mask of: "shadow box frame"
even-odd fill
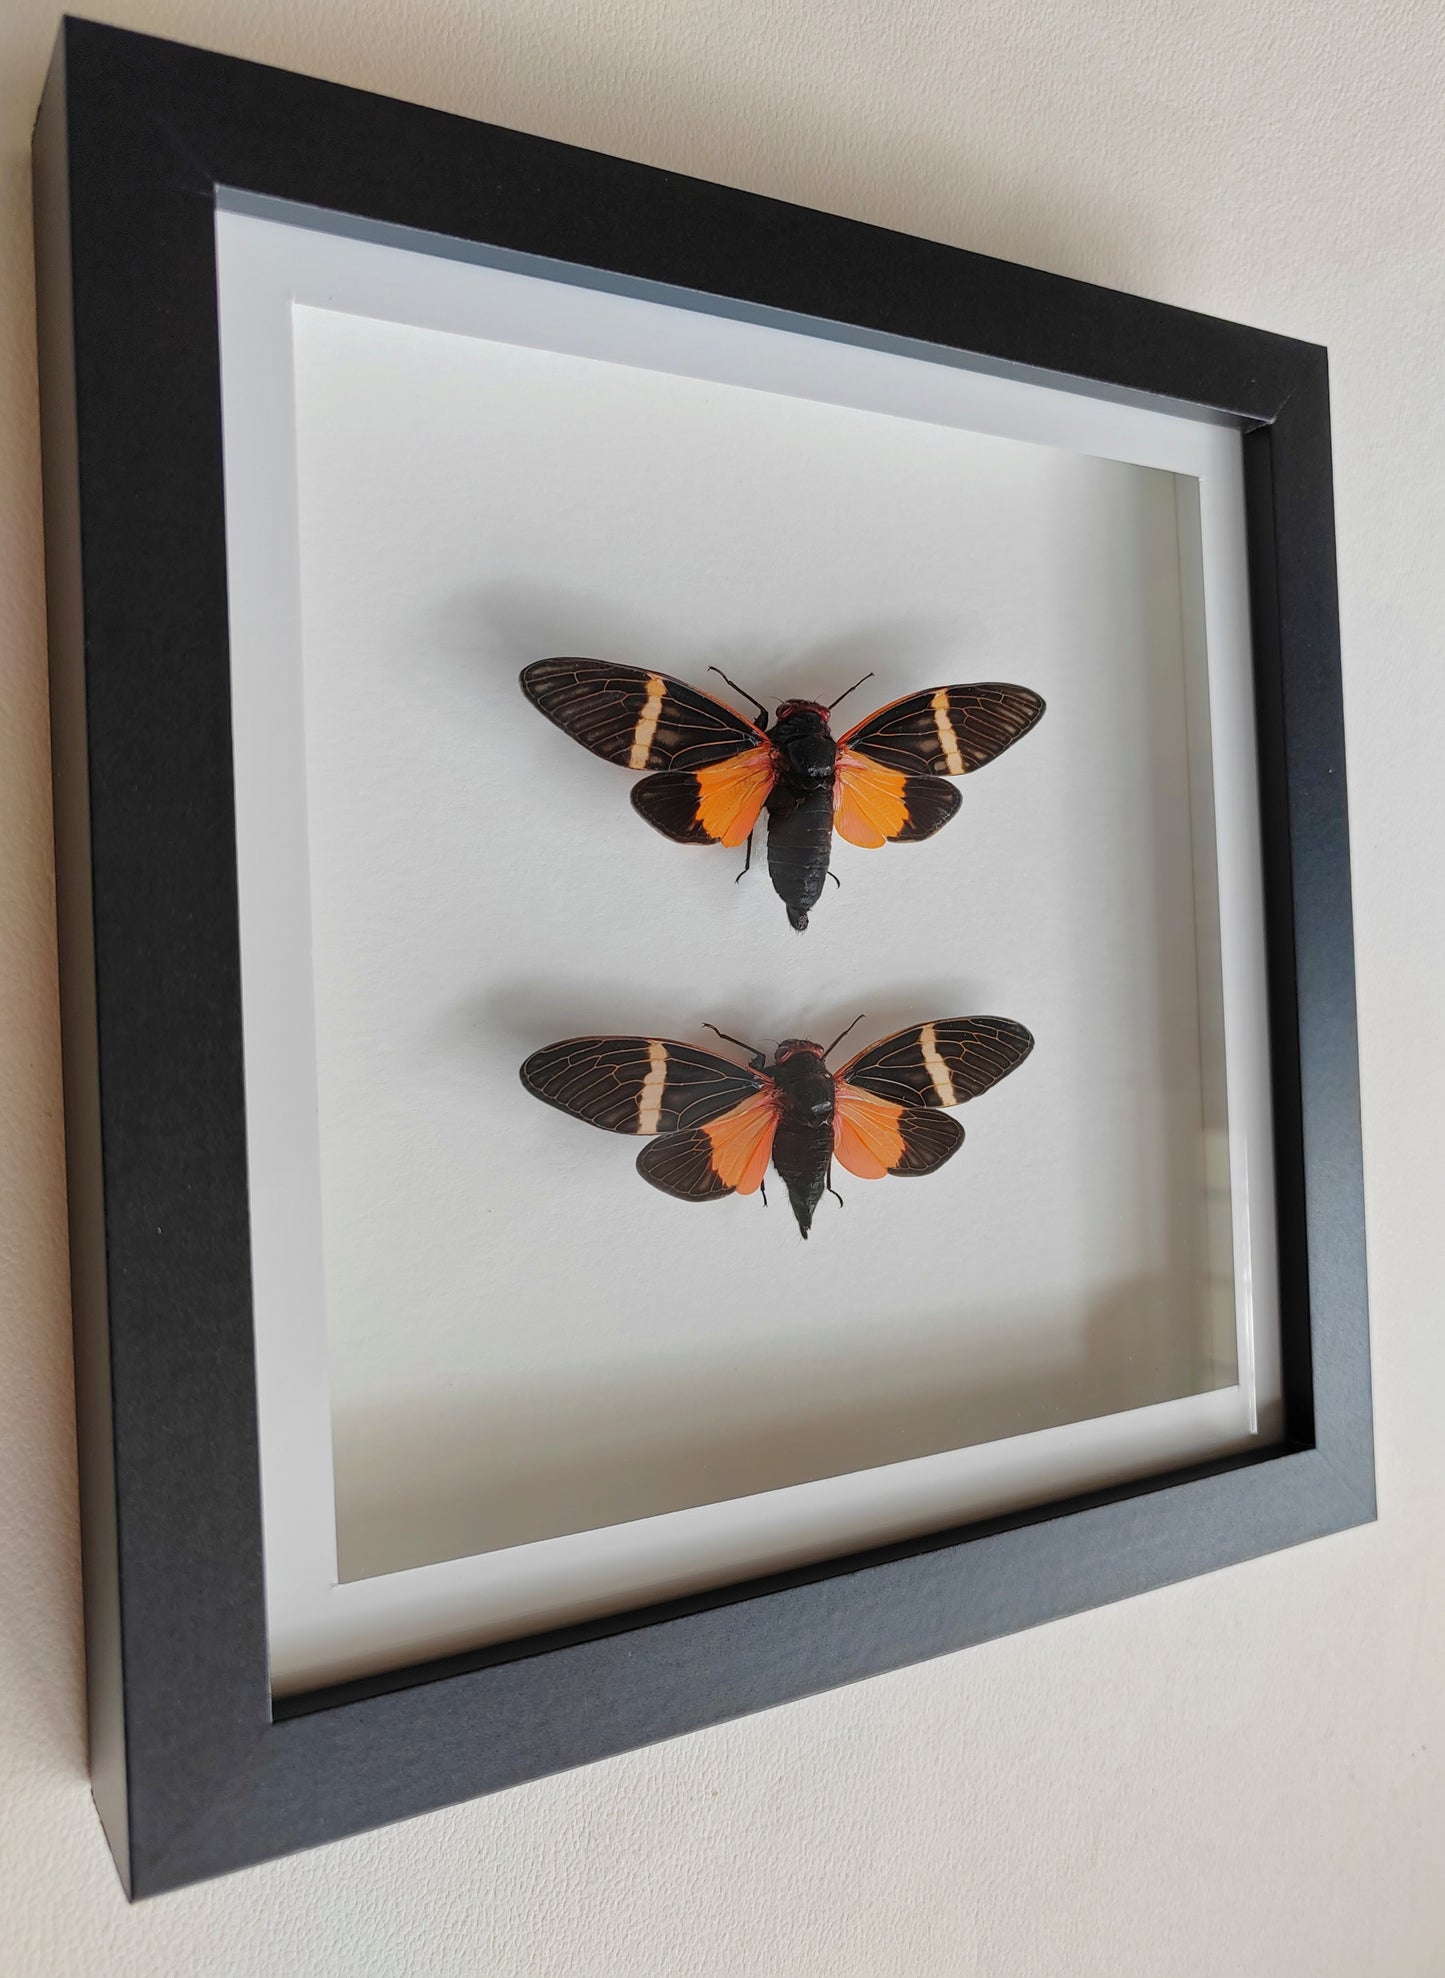
[[[73,18],[63,24],[36,127],[34,163],[64,1074],[93,1791],[127,1893],[141,1897],[726,1720],[1370,1521],[1374,1490],[1352,938],[1326,353],[1309,344],[607,156]],[[251,1291],[230,702],[215,211],[223,193],[320,209],[362,228],[411,230],[693,295],[690,306],[831,323],[858,340],[965,354],[970,365],[1120,400],[1205,410],[1241,431],[1262,853],[1284,1435],[1275,1446],[274,1702],[268,1672]]]

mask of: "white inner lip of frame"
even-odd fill
[[[325,1310],[316,1297],[298,1324],[297,1283],[320,1283],[319,1263],[295,1255],[296,1200],[308,1203],[319,1257],[319,1138],[278,1127],[266,1095],[291,1082],[316,1091],[312,1015],[279,1017],[275,997],[245,997],[244,1014],[266,1583],[273,1689],[285,1693],[531,1631],[558,1618],[610,1611],[902,1535],[987,1516],[1277,1440],[1281,1422],[1262,906],[1240,437],[1228,424],[1169,411],[592,288],[448,257],[259,216],[250,200],[222,197],[217,224],[237,791],[255,774],[305,776],[301,737],[280,730],[248,653],[301,657],[291,309],[308,305],[856,405],[1191,476],[1198,486],[1218,875],[1239,1385],[995,1442],[346,1584],[338,1582]],[[306,859],[290,844],[294,888],[282,902],[256,882],[277,867],[258,845],[267,805],[237,803],[243,975],[269,945],[309,946]]]

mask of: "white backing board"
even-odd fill
[[[1269,1164],[1238,438],[1225,428],[594,290],[223,212],[219,215],[243,963],[269,1606],[276,1687],[294,1688],[1163,1466],[1274,1431]],[[833,696],[871,667],[848,718],[913,688],[966,678],[1018,679],[1050,702],[1041,727],[964,788],[959,818],[928,845],[840,853],[808,935],[793,936],[761,870],[737,886],[732,854],[671,846],[631,812],[628,774],[588,757],[525,704],[518,668],[552,652],[591,653],[705,680],[716,663],[762,696]],[[704,1018],[765,1046],[788,1034],[828,1038],[862,1009],[854,1044],[910,1021],[989,1010],[1027,1022],[1039,1044],[1020,1072],[964,1111],[965,1149],[928,1182],[844,1183],[804,1246],[781,1200],[683,1207],[638,1180],[634,1146],[536,1105],[516,1080],[521,1057],[560,1036],[616,1028],[705,1040]]]

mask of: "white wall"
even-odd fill
[[[87,1798],[84,1761],[53,947],[27,141],[57,12],[52,0],[7,0],[0,32],[0,1355],[0,1968],[17,1974],[544,1978],[935,1978],[933,1974],[1401,1978],[1445,1969],[1445,1325],[1437,1254],[1445,1180],[1445,805],[1437,763],[1445,737],[1445,148],[1445,23],[1436,0],[1211,0],[1177,12],[1152,0],[567,0],[129,0],[106,17],[1315,338],[1331,346],[1355,870],[1381,1517],[1372,1527],[814,1701],[128,1911]]]

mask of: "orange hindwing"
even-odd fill
[[[697,795],[696,820],[711,839],[730,847],[741,845],[753,831],[775,779],[775,760],[771,746],[761,745],[696,771]]]
[[[904,1108],[849,1085],[838,1078],[834,1118],[835,1153],[840,1165],[859,1178],[880,1178],[895,1169],[905,1156],[905,1143],[901,1123]]]
[[[711,1145],[713,1169],[725,1186],[745,1195],[756,1192],[764,1180],[771,1155],[778,1114],[777,1090],[769,1087],[701,1128]]]
[[[898,836],[906,827],[910,815],[904,789],[908,780],[902,772],[882,766],[847,748],[839,748],[836,764],[834,791],[834,828],[842,838],[860,847],[875,848]]]

